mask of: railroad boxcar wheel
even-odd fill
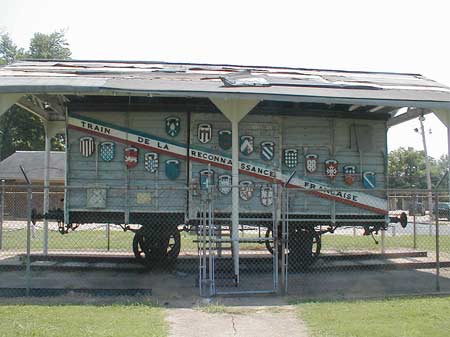
[[[321,246],[321,235],[313,229],[308,228],[304,228],[305,233],[303,236],[302,234],[298,235],[294,235],[294,238],[299,236],[307,240],[305,241],[312,240],[311,245],[307,242],[304,244],[308,247],[311,246],[311,254],[314,261],[320,254]],[[273,255],[273,243],[269,241],[265,241],[265,245],[267,250]],[[265,237],[268,238],[272,237],[272,228],[268,228],[265,233]],[[282,252],[281,240],[278,248],[279,256]],[[303,245],[301,242],[294,241],[292,244],[297,245]],[[279,239],[281,239],[281,234],[279,231]],[[310,234],[306,234],[306,232],[309,233]]]
[[[165,236],[157,233],[149,233],[145,231],[140,231],[136,232],[133,241],[133,251],[136,259],[140,262],[147,265],[156,263],[160,261],[174,260],[179,254],[181,246],[181,241],[180,232],[175,228],[172,232]]]
[[[297,226],[289,230],[289,268],[294,271],[298,271],[305,270],[314,263],[320,254],[321,246],[321,235],[312,228],[306,227],[301,227]]]
[[[265,245],[267,250],[273,255],[273,242],[269,241],[265,241]],[[273,231],[271,227],[268,227],[265,234],[265,238],[272,238],[273,236]],[[278,251],[279,256],[281,257],[282,248],[281,241],[281,233],[279,229],[278,236],[279,240]]]

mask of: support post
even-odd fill
[[[449,189],[448,201],[450,204],[450,123],[447,126],[447,135],[448,153],[447,159],[448,161],[448,175],[447,173],[448,181],[448,191]],[[449,116],[448,118],[450,122],[450,113],[450,112],[448,112]]]
[[[49,191],[50,187],[49,170],[50,163],[51,145],[51,137],[48,122],[44,121],[45,141],[44,166],[44,190],[43,211],[44,215],[48,213],[49,207]],[[43,237],[43,254],[46,255],[48,254],[48,219],[44,216]]]
[[[4,217],[5,197],[6,197],[5,192],[5,180],[2,179],[1,182],[1,191],[0,208],[1,206],[0,215],[0,251],[3,247],[3,229]]]
[[[449,173],[448,174],[448,182],[449,196],[449,200],[448,200],[450,203],[450,109],[446,109],[446,110],[442,109],[438,109],[433,111],[435,114],[447,128],[447,134],[448,154],[448,166],[447,168]]]
[[[233,99],[211,98],[211,100],[216,107],[224,114],[231,123],[232,129],[232,213],[231,219],[232,225],[231,232],[232,250],[235,284],[237,287],[239,284],[239,192],[238,188],[239,184],[239,121],[247,115],[259,102],[258,100],[246,99]]]
[[[43,212],[45,214],[47,214],[49,210],[49,206],[50,198],[49,200],[50,186],[50,171],[51,149],[51,139],[58,133],[62,133],[65,129],[65,123],[62,121],[52,121],[42,120],[44,126],[45,136],[44,166],[44,189]],[[43,236],[43,254],[48,256],[48,220],[44,217]]]
[[[430,165],[427,148],[425,131],[424,128],[424,123],[423,123],[425,119],[423,115],[422,114],[419,118],[420,126],[421,131],[420,131],[422,138],[424,152],[425,156],[426,172],[426,178],[428,193],[428,207],[430,216],[430,220],[431,222],[433,211],[432,195],[431,188],[432,190],[431,177],[431,172]]]
[[[236,285],[239,284],[239,252],[240,248],[239,241],[239,188],[238,190],[239,182],[239,169],[238,165],[234,165],[234,163],[238,163],[239,159],[239,150],[238,121],[233,120],[231,121],[232,127],[232,160],[233,164],[232,169],[232,228],[231,233],[232,245],[233,263],[234,267],[235,281]]]

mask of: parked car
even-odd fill
[[[441,218],[447,218],[447,220],[450,220],[450,203],[444,202],[439,202],[438,205],[438,217]]]

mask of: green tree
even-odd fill
[[[411,147],[405,148],[401,147],[401,148],[394,150],[389,153],[389,162],[388,166],[389,180],[389,188],[410,189],[427,189],[426,178],[426,168],[424,151],[415,150]],[[433,158],[429,156],[432,185],[435,185],[441,177],[443,173],[441,160],[437,161]]]
[[[14,43],[10,36],[6,33],[2,33],[0,36],[0,65],[13,63],[15,61],[24,57],[25,55],[23,48],[18,48]]]
[[[64,30],[59,30],[61,31],[56,31],[50,34],[35,33],[32,39],[31,39],[28,53],[28,57],[34,59],[69,59],[71,55],[68,42],[66,40]]]
[[[42,123],[39,118],[24,110],[14,105],[0,117],[0,160],[1,160],[18,150],[43,150],[45,146],[45,133]],[[66,59],[70,58],[71,53],[63,31],[58,31],[48,34],[36,33],[30,41],[29,51],[17,47],[7,33],[0,35],[0,64],[9,64],[23,58],[44,59]],[[64,150],[64,139],[61,137],[55,137],[52,141],[52,150]]]

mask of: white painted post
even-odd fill
[[[232,127],[232,208],[232,226],[231,230],[232,252],[234,270],[235,286],[239,285],[239,192],[238,188],[239,184],[239,130],[238,125],[240,120],[246,116],[259,102],[258,100],[248,99],[234,99],[210,98],[214,105],[230,120]]]
[[[43,211],[44,215],[48,213],[49,207],[49,191],[50,187],[49,170],[50,163],[51,145],[51,137],[48,122],[44,120],[45,140],[44,167],[44,192]],[[44,218],[44,225],[43,230],[44,228],[43,239],[43,254],[46,255],[48,254],[48,219]]]
[[[450,112],[446,112],[448,113],[447,134],[448,150],[448,176],[447,174],[448,180],[449,198],[448,202],[450,203]]]
[[[3,245],[3,232],[4,214],[5,200],[6,196],[5,191],[5,180],[2,179],[1,182],[1,189],[0,206],[1,210],[0,211],[0,250],[2,249]]]
[[[240,248],[239,243],[239,188],[238,190],[239,182],[239,168],[238,164],[239,160],[239,137],[238,120],[231,120],[232,128],[232,164],[233,162],[232,171],[232,228],[231,232],[232,246],[232,251],[234,263],[235,282],[239,285],[239,252]]]
[[[61,121],[52,121],[42,120],[44,126],[45,136],[44,168],[44,190],[43,213],[47,215],[49,208],[49,203],[50,181],[50,167],[51,145],[51,138],[59,132],[65,131],[65,122]],[[48,254],[48,220],[44,218],[43,239],[43,254],[46,255]]]

